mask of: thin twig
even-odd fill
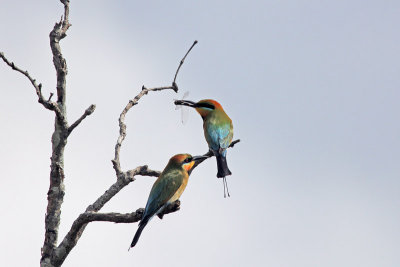
[[[212,151],[210,149],[208,152],[203,155],[204,156],[209,157],[204,159],[198,160],[196,161],[190,172],[191,172],[200,164],[207,159],[213,157],[214,155]],[[235,144],[239,143],[240,141],[240,139],[239,139],[232,141],[230,145],[229,144],[228,148],[233,148]]]
[[[93,104],[87,108],[82,116],[76,121],[68,128],[68,135],[82,122],[85,118],[93,113],[96,107],[96,105],[93,105]]]
[[[24,71],[20,68],[16,66],[14,62],[10,62],[5,56],[3,52],[0,52],[0,58],[2,58],[4,62],[14,70],[21,73],[22,74],[29,79],[29,80],[35,89],[36,93],[38,97],[38,102],[42,104],[45,108],[56,112],[57,115],[61,115],[60,111],[56,103],[49,101],[51,100],[52,92],[50,95],[49,99],[46,101],[43,96],[41,90],[42,85],[41,83],[37,84],[35,79],[31,77],[28,71]]]
[[[235,144],[239,143],[241,140],[239,139],[236,140],[231,142],[232,143],[228,146],[231,147],[233,148]]]
[[[177,92],[178,92],[178,87],[176,83],[176,79],[179,71],[184,62],[184,61],[189,53],[192,49],[198,42],[196,39],[185,55],[180,62],[180,63],[175,74],[174,79],[172,85],[174,87],[174,91]]]

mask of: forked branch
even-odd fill
[[[194,46],[198,43],[195,40],[194,42],[180,62],[180,63],[175,74],[174,79],[171,86],[166,86],[151,88],[147,88],[143,85],[140,93],[136,97],[129,101],[125,108],[121,113],[119,119],[119,128],[120,128],[119,132],[120,134],[117,141],[115,148],[115,153],[114,158],[112,161],[114,169],[118,178],[125,174],[122,171],[120,164],[120,151],[122,144],[126,136],[126,130],[125,117],[129,110],[135,105],[136,105],[141,98],[142,97],[152,91],[159,91],[171,89],[178,93],[178,87],[176,83],[176,79],[180,69],[185,59]]]
[[[177,92],[178,88],[175,83],[176,74],[172,85],[152,88],[147,88],[143,86],[139,94],[130,100],[119,116],[119,134],[115,147],[115,154],[112,163],[118,180],[106,190],[104,194],[99,197],[93,204],[89,205],[86,209],[74,222],[69,231],[55,251],[52,261],[56,266],[60,266],[77,243],[88,224],[93,221],[100,221],[121,222],[128,223],[140,221],[143,211],[140,209],[133,213],[128,214],[112,213],[97,213],[100,209],[118,193],[122,189],[130,183],[134,181],[136,175],[158,177],[161,172],[149,169],[147,165],[139,166],[133,170],[123,171],[120,165],[120,150],[123,142],[126,136],[126,130],[125,117],[128,112],[133,106],[138,104],[139,100],[145,95],[152,91],[159,91],[171,89]],[[168,206],[164,213],[159,215],[160,219],[165,214],[179,210],[179,201]],[[185,55],[180,64],[176,73],[177,74],[184,60],[197,41],[196,41]],[[79,124],[81,120],[79,120],[71,126],[72,129]],[[91,111],[87,111],[81,118],[84,118],[86,113]]]
[[[16,66],[14,62],[9,61],[5,56],[3,52],[0,52],[0,58],[9,66],[14,70],[22,74],[27,78],[28,78],[31,83],[35,89],[36,93],[38,97],[38,102],[44,106],[45,108],[50,110],[55,111],[56,115],[61,117],[62,115],[57,103],[51,101],[52,92],[47,100],[43,97],[41,89],[42,89],[42,85],[41,83],[37,84],[36,80],[29,75],[28,71],[24,71],[20,68]]]

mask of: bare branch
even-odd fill
[[[208,158],[204,158],[206,159],[202,159],[195,162],[194,165],[191,170],[192,171],[200,164]],[[232,141],[230,145],[229,144],[228,148],[233,148],[235,144],[239,143],[240,141],[240,139],[239,139]],[[203,155],[204,156],[208,157],[209,158],[210,158],[214,156],[213,152],[209,150],[208,152]]]
[[[158,91],[170,89],[175,90],[173,91],[178,92],[178,87],[176,83],[176,80],[179,70],[184,62],[185,59],[196,43],[197,45],[197,40],[194,42],[180,62],[173,81],[172,86],[168,86],[151,88],[147,88],[143,85],[141,91],[134,99],[130,100],[124,109],[121,113],[119,119],[120,134],[117,141],[115,148],[115,153],[114,158],[112,161],[114,170],[115,170],[117,177],[121,177],[123,174],[120,164],[120,150],[123,142],[126,136],[126,130],[125,117],[127,113],[133,106],[137,104],[141,97],[147,94],[151,91]]]
[[[56,266],[60,266],[64,261],[72,249],[73,249],[83,233],[86,227],[90,220],[85,219],[86,217],[81,214],[74,222],[70,230],[56,249],[52,259],[52,261]],[[109,189],[92,204],[88,206],[83,214],[90,213],[95,213],[98,211],[114,196],[123,188],[134,180],[121,178],[116,181]]]
[[[61,264],[65,259],[69,253],[75,246],[85,229],[88,223],[92,221],[105,221],[118,222],[131,223],[139,221],[143,213],[143,209],[138,209],[136,212],[128,214],[108,213],[97,213],[105,204],[121,190],[130,183],[135,180],[134,175],[153,176],[157,176],[161,173],[147,168],[146,164],[145,166],[140,166],[123,174],[109,189],[92,204],[87,207],[85,212],[80,215],[74,222],[70,230],[58,247],[55,252],[55,258],[52,260],[56,263]],[[174,202],[166,208],[161,217],[166,214],[179,210],[180,202]]]
[[[55,266],[60,266],[64,261],[69,253],[76,244],[87,225],[91,222],[96,221],[104,221],[118,223],[132,223],[140,221],[142,217],[144,212],[144,208],[139,208],[134,212],[125,214],[117,213],[99,213],[92,211],[87,211],[79,215],[77,219],[74,222],[70,230],[67,234],[60,246],[55,250],[54,257],[52,261]],[[162,219],[165,214],[167,214],[178,211],[180,208],[180,201],[178,200],[170,204],[164,209],[162,213],[158,214],[158,218]]]
[[[22,74],[29,79],[29,80],[35,89],[36,93],[38,97],[38,102],[44,106],[45,108],[56,112],[57,116],[58,116],[62,115],[56,103],[49,101],[51,100],[52,92],[50,95],[49,99],[45,100],[42,94],[41,89],[42,85],[41,84],[37,84],[35,79],[34,79],[29,75],[28,71],[24,71],[15,65],[14,62],[11,62],[5,57],[3,52],[0,52],[0,58],[2,58],[4,62],[8,65],[14,70],[21,73]]]
[[[197,42],[195,41],[183,58],[180,63],[171,86],[148,88],[144,86],[139,94],[129,102],[120,115],[119,122],[120,132],[115,149],[115,157],[112,161],[117,175],[117,181],[102,195],[92,204],[87,207],[85,212],[80,215],[74,222],[70,230],[61,243],[56,247],[57,243],[61,209],[65,192],[64,183],[65,176],[64,171],[64,150],[67,143],[67,139],[70,134],[85,118],[93,113],[96,105],[91,105],[78,120],[68,127],[66,107],[66,78],[68,71],[67,64],[61,50],[60,41],[66,37],[66,33],[70,26],[69,19],[69,0],[60,0],[64,7],[64,14],[58,23],[57,21],[49,35],[54,65],[57,77],[57,98],[56,102],[51,101],[53,94],[52,92],[46,101],[41,92],[42,84],[37,84],[35,79],[30,76],[28,72],[17,67],[14,63],[7,60],[2,52],[0,56],[7,65],[26,76],[34,87],[40,103],[46,108],[56,113],[55,128],[52,137],[52,150],[50,180],[50,185],[48,193],[48,202],[45,221],[45,240],[42,248],[41,267],[60,266],[64,261],[79,239],[88,223],[94,221],[108,221],[120,223],[138,222],[143,214],[143,209],[139,209],[135,212],[127,214],[111,213],[98,213],[99,210],[123,188],[133,181],[137,175],[158,177],[161,172],[149,169],[147,165],[123,172],[120,165],[120,149],[126,134],[125,116],[130,109],[137,104],[140,98],[152,91],[158,91],[171,89],[177,92],[178,88],[176,81],[177,75],[187,56]],[[168,206],[159,216],[162,220],[163,215],[179,210],[181,202],[177,201]]]
[[[92,104],[92,105],[87,108],[82,116],[76,121],[68,128],[68,135],[82,122],[85,118],[93,113],[96,107],[96,106]]]
[[[143,84],[141,92],[131,100],[128,103],[121,113],[119,119],[119,136],[116,143],[114,159],[112,161],[114,170],[116,171],[117,180],[109,189],[92,204],[87,207],[86,211],[79,216],[74,222],[70,230],[55,251],[52,261],[58,265],[62,264],[69,253],[75,246],[85,229],[88,223],[92,221],[102,221],[123,222],[127,223],[139,221],[144,211],[140,209],[133,213],[129,214],[107,213],[97,213],[103,206],[123,188],[133,181],[137,175],[158,177],[161,172],[149,169],[147,165],[137,167],[137,168],[123,172],[120,163],[120,150],[123,142],[126,136],[126,130],[125,117],[128,112],[133,106],[138,104],[139,100],[145,95],[152,91],[159,91],[171,89],[177,92],[178,88],[175,82],[176,77],[183,62],[189,52],[197,42],[195,42],[181,61],[176,73],[174,81],[172,86],[168,86],[151,88],[146,88]],[[160,219],[165,214],[179,210],[180,203],[179,200],[166,208],[163,214],[159,214]],[[67,130],[71,131],[88,115],[84,115],[90,112],[89,109]]]
[[[160,87],[147,89],[144,85],[141,91],[134,99],[130,100],[124,109],[121,113],[119,119],[120,134],[117,140],[117,143],[115,147],[115,156],[113,160],[112,161],[117,177],[120,178],[124,175],[123,174],[120,164],[120,150],[123,142],[126,136],[126,130],[125,117],[128,111],[135,105],[136,105],[141,98],[142,97],[147,94],[151,91],[159,91],[169,89],[173,89],[173,87],[172,86],[168,87]]]
[[[79,224],[81,225],[86,224],[90,222],[97,221],[105,221],[117,223],[132,223],[140,221],[142,216],[144,212],[144,208],[138,208],[135,212],[123,214],[119,213],[105,213],[89,212],[85,212],[80,215],[76,221],[77,222],[75,226]],[[166,214],[178,211],[180,208],[180,200],[178,200],[166,207],[163,212],[158,216],[162,218]],[[78,227],[74,227],[74,225],[72,230],[80,229]]]
[[[175,74],[174,79],[172,84],[174,88],[175,92],[178,92],[178,87],[176,83],[176,79],[179,71],[184,62],[185,59],[192,49],[198,42],[196,39],[185,55],[180,62],[180,63]]]
[[[135,180],[134,176],[139,175],[143,176],[158,177],[162,173],[159,171],[149,169],[147,165],[143,165],[145,166],[140,166],[133,170],[129,170],[125,172],[125,177],[128,179],[133,180],[131,181]],[[136,170],[140,169],[139,170],[139,171]]]
[[[233,148],[235,144],[239,143],[241,140],[239,139],[236,140],[231,142],[232,143],[228,146],[231,147]]]
[[[6,64],[10,66],[13,70],[15,70],[19,72],[28,78],[34,87],[39,98],[42,97],[41,93],[41,89],[38,84],[37,84],[35,79],[34,79],[29,75],[28,71],[24,71],[15,65],[14,62],[11,62],[5,57],[3,52],[0,52],[0,56]]]
[[[89,222],[96,221],[124,222],[125,223],[137,222],[141,219],[144,210],[141,208],[134,212],[129,214],[107,213],[98,213],[91,211],[87,211],[79,215],[77,219],[74,221],[70,230],[67,234],[62,242],[55,251],[54,256],[52,260],[55,266],[61,266],[71,250],[74,248],[76,244]]]
[[[60,22],[55,23],[55,25],[50,33],[50,44],[53,55],[53,61],[57,74],[57,95],[58,97],[57,102],[61,105],[61,109],[65,109],[66,85],[66,76],[68,71],[66,61],[62,54],[60,44],[59,45],[60,40],[66,37],[66,33],[71,24],[69,24],[69,0],[60,0],[64,7],[64,17],[61,17]]]
[[[90,212],[86,212],[80,215],[79,217],[84,217],[83,222],[83,223],[87,223],[95,221],[105,221],[117,223],[132,223],[140,221],[141,217],[143,216],[144,210],[143,208],[138,208],[135,212],[123,214],[119,213],[102,213]]]
[[[48,202],[45,223],[45,240],[42,248],[41,267],[59,266],[54,263],[56,258],[54,251],[57,245],[58,232],[60,221],[61,208],[65,192],[64,181],[64,150],[67,143],[68,134],[69,136],[66,108],[65,104],[66,98],[66,83],[67,67],[66,62],[61,52],[60,40],[64,38],[70,25],[68,21],[69,13],[69,0],[61,0],[64,6],[64,16],[59,23],[56,23],[53,29],[50,33],[50,44],[53,56],[53,62],[56,70],[57,78],[57,104],[54,109],[56,113],[55,126],[54,132],[52,136],[52,154],[51,161],[50,184],[48,195]],[[41,87],[39,84],[39,93]]]
[[[107,190],[92,204],[87,207],[86,211],[92,211],[96,212],[100,210],[105,204],[121,190],[130,183],[134,181],[134,176],[141,172],[146,170],[148,166],[139,166],[141,167],[137,167],[134,171],[133,169],[131,175],[128,179],[125,174],[120,178]]]

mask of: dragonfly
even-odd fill
[[[175,110],[181,110],[181,121],[183,125],[186,125],[187,122],[189,117],[189,110],[187,106],[181,105],[176,105]],[[186,100],[189,95],[189,91],[186,91],[183,95],[181,99],[179,100]],[[173,99],[176,100],[178,99]]]

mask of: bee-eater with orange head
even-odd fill
[[[218,168],[217,177],[220,178],[224,178],[224,187],[227,186],[225,177],[232,174],[227,165],[226,157],[227,149],[231,143],[233,136],[233,126],[232,121],[225,112],[220,103],[211,99],[207,99],[196,102],[185,100],[176,100],[175,105],[183,105],[195,108],[196,110],[201,116],[203,120],[203,126],[205,138],[208,144],[209,148],[213,153],[217,160],[217,170]],[[229,190],[228,195],[229,197]]]
[[[134,247],[138,241],[141,234],[144,228],[154,215],[157,215],[163,211],[167,205],[176,201],[181,196],[187,185],[189,176],[194,167],[196,161],[203,160],[208,157],[198,156],[193,157],[189,154],[177,154],[170,159],[167,165],[161,174],[155,182],[150,192],[143,216],[139,223],[139,227],[134,237],[130,247]]]

